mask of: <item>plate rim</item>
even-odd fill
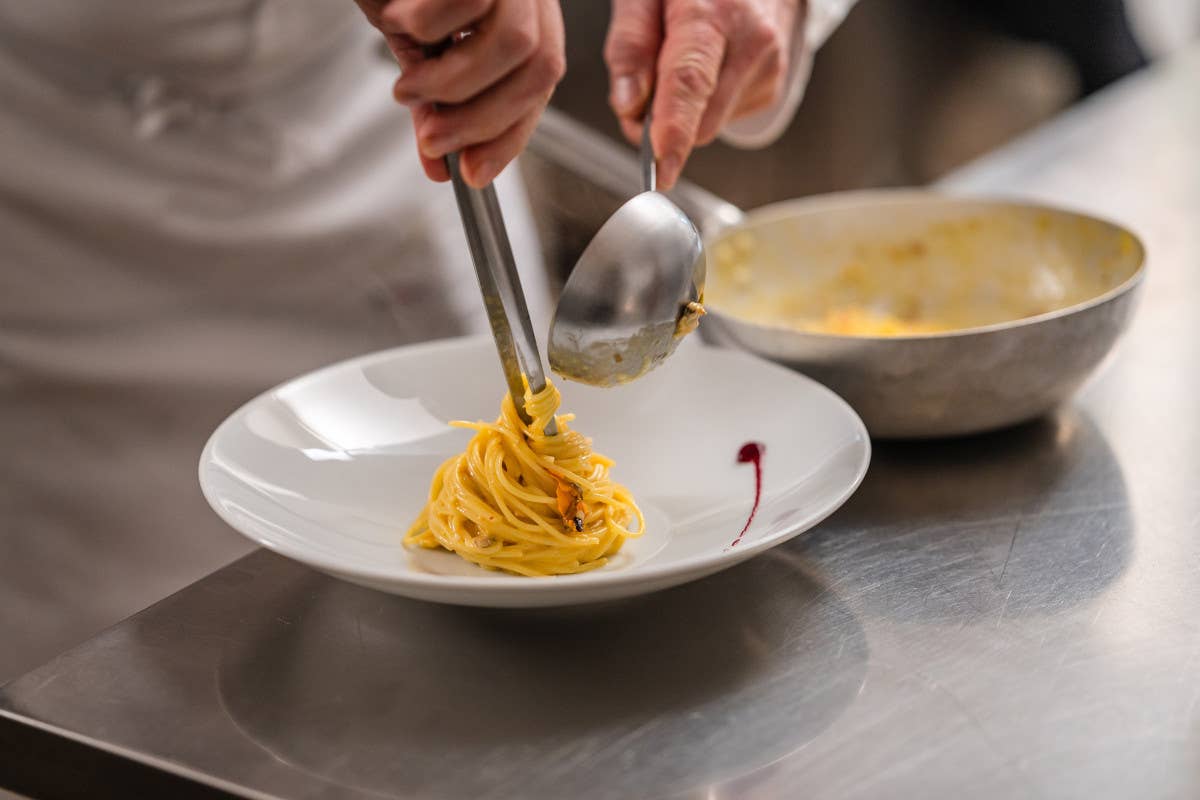
[[[203,498],[223,522],[246,540],[322,572],[348,576],[350,580],[380,582],[402,589],[405,584],[428,589],[467,590],[473,592],[514,590],[519,592],[545,593],[567,592],[604,586],[617,586],[700,572],[710,567],[731,567],[813,529],[845,504],[861,485],[869,469],[873,453],[870,436],[861,418],[841,396],[809,376],[739,350],[696,343],[694,345],[719,356],[753,363],[770,371],[785,374],[808,385],[846,413],[862,448],[853,479],[830,501],[772,536],[744,543],[746,546],[735,551],[733,545],[667,563],[606,573],[596,570],[558,577],[570,580],[520,580],[519,576],[504,576],[492,571],[479,576],[445,575],[424,572],[398,572],[356,563],[325,562],[301,548],[240,529],[218,500],[207,472],[219,469],[213,465],[212,452],[222,434],[257,406],[266,403],[279,390],[314,380],[328,374],[375,362],[397,353],[423,353],[441,350],[468,349],[492,343],[487,335],[452,337],[380,349],[320,367],[287,379],[257,394],[234,410],[212,431],[199,456],[198,477]],[[508,582],[497,577],[518,578]]]

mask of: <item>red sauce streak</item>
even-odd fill
[[[762,490],[762,458],[765,451],[765,446],[756,442],[748,442],[741,447],[737,456],[738,463],[753,463],[755,471],[755,486],[754,501],[751,511],[744,527],[731,544],[730,547],[736,546],[742,539],[754,520],[760,503]]]

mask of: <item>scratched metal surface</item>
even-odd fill
[[[95,744],[244,794],[302,798],[420,797],[989,798],[1192,798],[1200,796],[1200,351],[1200,49],[1155,72],[1128,82],[947,181],[947,188],[1033,196],[1118,218],[1144,235],[1151,259],[1142,308],[1109,369],[1058,417],[1006,433],[958,442],[880,446],[868,480],[846,508],[816,531],[762,558],[702,582],[618,606],[547,614],[485,612],[419,604],[338,583],[262,551],[252,555],[0,690],[3,713],[97,740]]]

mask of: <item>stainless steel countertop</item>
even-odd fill
[[[426,605],[343,584],[260,550],[0,690],[0,781],[54,793],[199,793],[209,786],[240,795],[298,798],[420,797],[975,798],[1200,797],[1200,190],[1200,49],[1192,52],[1098,96],[1047,127],[952,177],[947,189],[1036,197],[1118,219],[1143,235],[1151,257],[1142,308],[1108,370],[1056,418],[983,438],[928,444],[880,445],[866,483],[844,510],[816,530],[746,565],[685,587],[618,605],[549,613],[495,612]]]

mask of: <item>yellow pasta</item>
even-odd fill
[[[407,532],[404,543],[432,549],[443,547],[480,566],[530,577],[577,573],[600,567],[621,548],[627,538],[642,534],[645,520],[629,491],[608,477],[613,461],[591,451],[591,440],[568,427],[573,414],[555,415],[561,400],[558,390],[548,380],[545,389],[533,395],[526,387],[525,408],[532,421],[523,423],[509,394],[503,398],[500,417],[493,423],[451,422],[455,426],[477,431],[464,452],[445,461],[433,476],[427,505]],[[558,434],[546,437],[543,430],[552,418],[557,420]]]

